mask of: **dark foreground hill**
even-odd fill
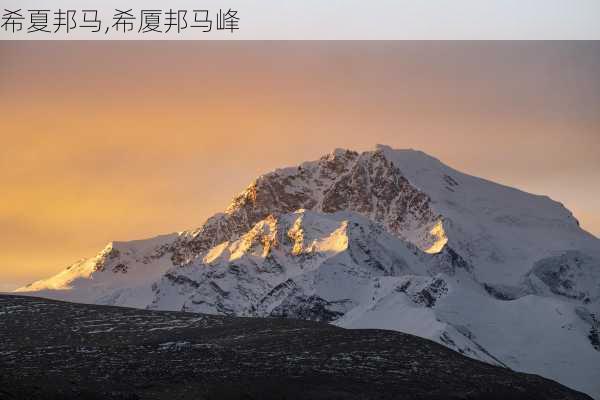
[[[348,330],[321,323],[280,319],[235,318],[176,312],[164,312],[115,307],[77,304],[27,297],[0,295],[0,399],[192,399],[196,400],[209,399],[590,399],[586,396],[539,376],[518,373],[470,359],[428,340],[397,332],[378,330]]]

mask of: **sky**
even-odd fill
[[[368,151],[378,143],[423,150],[458,170],[538,194],[544,194],[566,205],[589,233],[600,235],[600,42],[299,42],[0,42],[0,185],[0,292],[56,273],[80,258],[93,256],[110,241],[136,239],[198,227],[213,213],[224,210],[233,196],[263,172],[317,158],[337,147]]]

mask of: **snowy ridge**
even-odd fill
[[[477,274],[484,281],[507,284],[517,284],[521,277],[528,272],[534,262],[541,258],[559,254],[570,249],[582,249],[596,256],[600,254],[599,240],[579,227],[579,223],[563,205],[545,196],[534,195],[459,172],[443,164],[438,160],[421,152],[409,150],[395,150],[381,145],[377,148],[397,166],[411,183],[430,197],[432,210],[444,216],[444,227],[451,247],[457,251],[468,261],[477,267]]]
[[[600,399],[600,257],[600,240],[581,229],[576,219],[560,203],[458,172],[422,152],[378,146],[377,150],[361,153],[338,149],[316,161],[274,171],[258,178],[232,200],[224,212],[211,217],[197,230],[140,241],[112,243],[95,257],[77,263],[52,278],[34,283],[18,291],[49,297],[81,302],[166,310],[181,310],[227,315],[295,318],[325,321],[347,328],[387,328],[426,337],[475,359],[548,377]]]
[[[152,298],[151,285],[165,272],[173,266],[168,249],[179,235],[163,235],[150,239],[125,242],[111,242],[95,257],[78,261],[53,277],[38,281],[16,290],[16,292],[33,293],[45,297],[85,303],[110,304],[144,308]]]

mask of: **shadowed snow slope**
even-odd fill
[[[54,277],[20,288],[20,292],[79,302],[129,306],[162,310],[181,310],[226,315],[287,317],[331,322],[341,327],[392,329],[426,337],[478,360],[548,377],[600,399],[600,241],[580,228],[576,218],[558,202],[461,173],[422,152],[380,146],[374,151],[360,153],[338,149],[320,159],[261,175],[236,197],[225,211],[210,218],[198,230],[138,241],[112,243],[94,258],[78,262]]]

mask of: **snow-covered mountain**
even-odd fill
[[[473,358],[554,379],[600,400],[600,240],[582,230],[573,215],[558,202],[461,173],[422,152],[378,146],[377,150],[361,153],[338,149],[318,160],[264,174],[239,194],[225,211],[210,218],[197,230],[137,241],[111,243],[94,258],[80,261],[54,277],[20,288],[20,292],[80,302],[232,315],[286,317],[326,321],[347,328],[385,328],[427,337]]]

